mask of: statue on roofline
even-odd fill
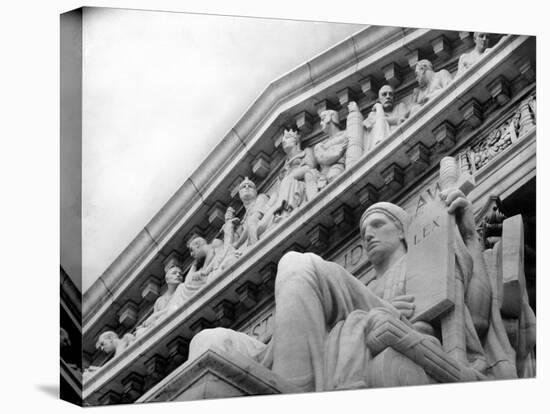
[[[468,69],[480,60],[491,48],[488,48],[489,42],[489,34],[482,32],[474,32],[473,36],[474,44],[474,48],[470,51],[461,55],[459,59],[457,72],[456,75],[457,77],[464,73]]]
[[[415,113],[424,105],[447,87],[452,80],[451,74],[445,69],[435,72],[432,63],[428,60],[424,59],[417,62],[415,69],[416,78],[419,86],[415,88],[411,97],[410,113],[411,115]]]
[[[365,152],[369,152],[376,146],[382,142],[402,123],[407,119],[409,112],[404,102],[395,104],[394,89],[389,85],[383,85],[378,92],[378,100],[374,105],[370,114],[363,122],[367,132],[366,135]]]

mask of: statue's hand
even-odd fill
[[[234,213],[235,213],[233,208],[232,207],[228,207],[226,211],[225,217],[225,221],[232,221],[234,218]]]
[[[413,316],[415,308],[414,300],[414,296],[410,295],[400,295],[392,298],[391,304],[398,310],[401,315],[407,319],[411,318]]]
[[[463,239],[466,244],[477,240],[477,236],[473,210],[471,203],[466,197],[462,191],[458,189],[448,189],[442,191],[440,195],[441,198],[445,203],[448,208],[448,212],[455,215],[457,225]]]
[[[372,111],[380,114],[383,113],[383,107],[381,103],[380,102],[376,102],[373,107]]]

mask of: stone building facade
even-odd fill
[[[502,245],[504,221],[521,213],[523,232],[521,270],[513,275],[496,270],[503,322],[513,347],[518,335],[521,297],[527,295],[531,310],[535,310],[535,249],[536,115],[535,38],[521,35],[490,35],[481,56],[458,74],[461,56],[475,49],[477,38],[469,32],[369,26],[269,84],[207,158],[84,295],[82,323],[84,377],[82,395],[85,405],[177,400],[295,392],[295,386],[244,354],[214,348],[188,359],[191,339],[206,328],[222,327],[246,334],[266,344],[272,339],[275,312],[274,287],[279,259],[288,251],[312,252],[339,264],[366,285],[375,277],[359,232],[359,218],[369,206],[381,200],[398,204],[411,214],[419,208],[419,195],[427,189],[436,191],[442,158],[455,157],[461,173],[475,181],[468,196],[473,206],[479,233],[486,251]],[[436,77],[429,80],[427,94],[417,77],[425,61],[429,61]],[[173,285],[184,286],[183,275],[197,282],[172,294],[163,279],[175,267]],[[393,97],[391,108],[378,105],[380,88],[390,84]],[[98,340],[105,331],[113,331],[117,342],[108,354]],[[250,203],[242,195],[255,185],[257,194]],[[402,103],[404,108],[395,122],[386,120]],[[197,236],[202,238],[195,251],[189,248]],[[448,381],[464,379],[449,374]],[[442,382],[432,374],[429,382]],[[183,299],[171,300],[177,292]]]

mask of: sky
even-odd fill
[[[238,120],[252,102],[270,82],[364,27],[352,24],[309,22],[193,14],[110,9],[88,9],[85,14],[83,29],[83,138],[82,270],[84,291],[95,281],[154,215]]]

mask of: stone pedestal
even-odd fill
[[[197,358],[182,365],[140,398],[137,402],[180,401],[203,399],[236,397],[240,396],[291,393],[300,392],[295,387],[255,361],[240,354],[236,353],[229,354],[216,348],[211,348]]]

